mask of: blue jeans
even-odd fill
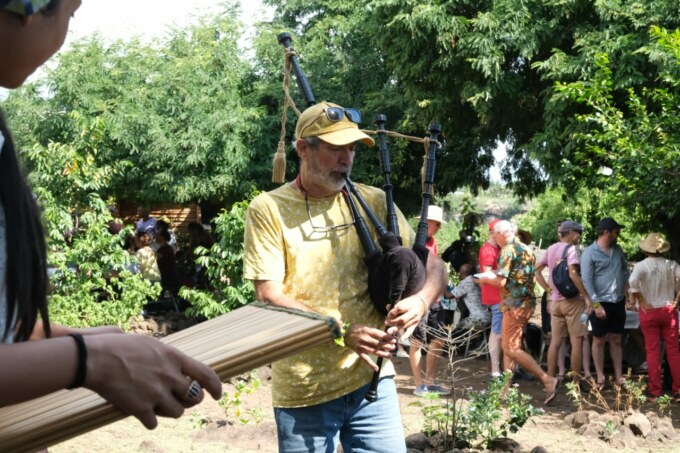
[[[406,449],[403,429],[399,409],[396,387],[392,377],[385,377],[380,380],[378,388],[378,400],[369,404],[364,398],[370,386],[364,386],[353,392],[325,403],[307,407],[295,408],[273,408],[277,427],[279,452],[288,453],[303,452],[315,452],[336,453],[338,442],[342,443],[343,451],[355,453],[381,453],[405,453]]]

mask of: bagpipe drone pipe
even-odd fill
[[[430,124],[428,129],[430,134],[425,167],[420,220],[417,226],[415,242],[411,248],[404,247],[400,236],[397,217],[393,200],[393,187],[390,180],[391,172],[390,152],[387,145],[386,116],[379,114],[375,120],[378,138],[380,164],[384,179],[383,187],[386,197],[387,226],[386,228],[371,209],[349,177],[345,174],[345,189],[343,193],[355,220],[354,224],[365,254],[364,260],[368,269],[368,287],[371,300],[377,310],[386,317],[389,307],[394,307],[401,299],[417,293],[424,285],[429,251],[425,246],[427,239],[427,215],[433,189],[437,148],[440,144],[437,140],[442,128],[436,123]],[[286,57],[294,73],[297,85],[308,107],[314,105],[316,101],[313,91],[306,76],[302,70],[291,46],[292,42],[290,33],[281,33],[278,37],[278,41],[286,50]],[[371,387],[365,398],[369,401],[375,401],[377,397],[377,387],[380,371],[374,373]],[[380,249],[376,246],[361,210],[368,217],[376,232]],[[382,358],[378,358],[377,364],[380,369],[382,363]]]

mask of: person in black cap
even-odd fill
[[[624,227],[612,218],[606,217],[599,222],[597,240],[584,251],[581,262],[581,278],[588,295],[592,302],[593,312],[590,316],[593,336],[592,353],[597,375],[597,384],[599,388],[603,388],[605,384],[604,367],[604,343],[609,341],[609,348],[617,384],[623,384],[622,365],[622,347],[621,342],[626,316],[625,298],[628,288],[628,271],[626,258],[621,248],[617,243],[620,232]]]

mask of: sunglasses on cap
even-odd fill
[[[357,124],[361,122],[361,114],[358,109],[350,108],[332,107],[328,107],[323,110],[328,120],[333,122],[337,122],[342,121],[345,115],[349,121]]]
[[[300,136],[304,137],[305,132],[319,120],[323,114],[330,123],[337,123],[342,121],[346,118],[350,123],[358,124],[361,120],[361,114],[358,109],[350,108],[346,108],[330,106],[326,106],[323,110],[314,117],[308,119],[304,126],[300,128]],[[324,127],[330,127],[327,123]]]

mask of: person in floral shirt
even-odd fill
[[[503,318],[501,332],[501,342],[504,355],[504,369],[513,372],[516,363],[542,381],[547,395],[544,404],[549,404],[555,397],[559,380],[543,371],[533,357],[522,349],[522,339],[524,330],[536,306],[534,291],[535,258],[531,250],[516,237],[516,226],[505,220],[496,223],[493,230],[492,237],[502,247],[498,262],[498,269],[494,277],[484,276],[479,279],[480,283],[489,284],[498,287],[501,292],[500,309],[503,313]]]

